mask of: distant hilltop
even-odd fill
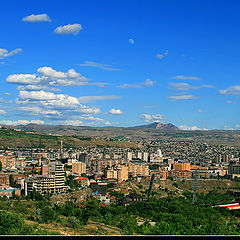
[[[159,122],[155,122],[147,125],[144,125],[132,127],[133,128],[148,128],[162,130],[180,130],[179,128],[174,125],[170,123],[164,124]]]

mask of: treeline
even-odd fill
[[[112,204],[107,206],[94,199],[92,199],[80,205],[69,201],[62,204],[54,204],[50,202],[49,196],[43,197],[35,193],[29,195],[29,201],[12,200],[4,199],[0,200],[0,235],[11,234],[29,235],[41,232],[44,236],[44,231],[36,227],[31,227],[24,223],[24,219],[34,221],[37,227],[39,223],[58,223],[65,227],[71,228],[77,231],[87,224],[89,220],[120,228],[122,233],[126,235],[131,235],[135,234],[140,235],[240,235],[240,230],[238,221],[240,216],[238,210],[232,211],[214,206],[233,202],[239,202],[239,197],[232,196],[229,192],[222,194],[213,191],[208,194],[198,194],[196,203],[192,204],[192,193],[186,192],[180,197],[167,197],[158,199],[152,196],[147,202],[137,202],[125,207]],[[145,219],[145,223],[139,227],[137,223],[139,217]],[[151,226],[150,222],[155,222],[155,225]]]

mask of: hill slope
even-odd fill
[[[63,148],[79,148],[83,146],[93,146],[112,147],[135,148],[142,148],[141,144],[134,143],[126,141],[117,141],[100,139],[88,137],[66,136],[55,136],[49,135],[42,133],[28,133],[21,131],[15,131],[11,129],[0,129],[0,146],[14,148],[18,147],[37,148],[45,148],[60,149],[60,141],[63,140]]]
[[[148,128],[152,129],[167,130],[180,130],[179,128],[172,124],[171,123],[165,124],[159,122],[155,122],[147,125],[143,125],[134,127],[131,128]]]

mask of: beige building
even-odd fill
[[[117,179],[117,171],[113,168],[109,169],[108,168],[105,172],[105,175],[107,179]]]
[[[73,162],[72,165],[72,172],[77,174],[80,175],[83,173],[86,173],[86,163],[80,162]]]
[[[133,177],[136,177],[138,175],[149,175],[149,166],[145,164],[140,164],[130,163],[126,166],[128,166],[128,172],[131,173]]]
[[[119,182],[125,181],[128,180],[128,167],[123,165],[118,165],[115,167],[109,168],[105,170],[105,177],[108,179],[115,179]]]

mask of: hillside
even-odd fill
[[[141,148],[140,144],[124,141],[120,141],[106,140],[93,138],[67,136],[55,136],[49,135],[42,133],[29,133],[21,131],[17,131],[10,129],[0,129],[0,146],[13,148],[17,147],[50,148],[55,149],[59,149],[60,145],[60,141],[63,140],[63,148],[78,148],[82,146],[97,146],[108,147],[106,146],[129,148]]]
[[[228,145],[233,146],[240,147],[240,130],[214,130],[204,131],[196,130],[198,131],[182,130],[172,130],[170,131],[161,129],[149,128],[139,128],[131,127],[126,128],[120,127],[99,127],[77,126],[65,126],[61,125],[57,126],[50,126],[34,124],[30,124],[25,126],[19,126],[13,127],[29,132],[38,132],[46,134],[69,136],[99,137],[100,138],[119,138],[123,140],[127,140],[129,139],[133,141],[142,140],[156,140],[160,141],[164,140],[171,141],[191,141],[212,144]]]
[[[170,123],[164,124],[159,122],[155,122],[147,125],[144,125],[132,127],[133,128],[139,128],[137,129],[142,128],[152,129],[165,130],[180,130],[179,128],[174,125]]]

